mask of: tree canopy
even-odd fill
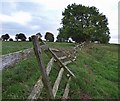
[[[62,20],[61,25],[62,23],[62,27],[58,29],[59,31],[59,33],[57,37],[57,40],[62,40],[60,39],[68,40],[68,38],[73,38],[71,39],[77,42],[88,41],[100,41],[102,43],[108,43],[110,38],[109,33],[110,35],[109,29],[107,25],[108,25],[108,21],[106,17],[106,16],[101,13],[99,13],[99,11],[96,7],[92,6],[92,7],[80,5],[80,4],[78,5],[74,3],[75,4],[68,5],[67,8],[65,8],[64,12],[62,12],[63,17]]]
[[[45,37],[46,41],[53,42],[54,42],[54,35],[52,33],[48,32],[46,32]]]
[[[9,41],[13,41],[12,37],[11,39],[10,37]]]
[[[2,35],[1,37],[4,42],[6,39],[6,41],[10,38],[9,34],[4,34],[6,35]]]
[[[21,39],[21,41],[26,41],[26,37],[25,34],[21,33],[18,34],[17,33],[15,38],[18,42],[18,39]]]
[[[36,35],[40,38],[42,38],[42,37],[41,33],[37,33]]]

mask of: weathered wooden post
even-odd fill
[[[32,36],[33,43],[34,49],[35,54],[38,62],[38,66],[39,65],[42,76],[42,80],[44,85],[46,89],[46,91],[50,99],[54,99],[54,98],[51,86],[50,87],[50,83],[48,79],[48,78],[44,64],[42,57],[42,52],[41,47],[40,49],[38,42],[39,44],[38,40],[38,36]]]
[[[43,40],[41,40],[38,41],[38,36],[32,36],[32,37],[34,52],[36,56],[38,62],[38,66],[39,65],[42,76],[42,81],[41,78],[38,80],[29,96],[27,100],[28,101],[33,101],[39,98],[39,96],[42,91],[42,90],[44,86],[48,95],[48,100],[51,99],[49,100],[54,100],[56,96],[61,81],[64,73],[63,74],[64,70],[66,73],[67,71],[68,79],[66,86],[64,90],[64,92],[63,96],[61,100],[64,101],[68,98],[69,91],[71,78],[74,77],[75,79],[75,76],[69,69],[66,65],[74,61],[67,61],[63,63],[62,60],[63,59],[69,58],[69,56],[58,57],[57,54],[54,53],[53,49],[49,48]],[[54,83],[53,87],[51,87],[50,82],[48,78],[50,72],[52,68],[54,61],[55,60],[56,60],[58,65],[59,65],[60,70],[59,71],[58,75]],[[45,68],[42,56],[42,51],[46,51],[46,49],[48,53],[49,51],[49,54],[51,58],[51,59],[48,64],[46,68]],[[39,42],[40,41],[42,45],[39,44]]]

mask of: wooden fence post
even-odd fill
[[[50,83],[48,79],[48,78],[44,64],[42,58],[42,52],[41,47],[40,49],[38,42],[39,44],[38,39],[38,37],[37,36],[33,36],[32,39],[33,41],[34,51],[37,58],[38,64],[39,65],[42,76],[43,81],[42,79],[44,85],[46,89],[46,91],[50,99],[54,99],[53,93],[52,90],[52,86],[51,88]]]

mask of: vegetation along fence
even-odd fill
[[[74,48],[71,52],[69,51],[65,51],[57,49],[49,48],[44,41],[43,41],[39,39],[38,40],[38,36],[33,36],[33,48],[28,49],[12,53],[6,55],[2,55],[0,58],[2,59],[2,67],[0,68],[1,70],[9,67],[13,65],[17,62],[19,62],[19,60],[24,59],[30,56],[34,53],[35,53],[38,62],[39,68],[40,66],[40,71],[42,75],[42,78],[40,75],[40,77],[34,86],[30,94],[27,99],[28,101],[32,101],[39,98],[40,95],[44,87],[46,90],[46,92],[48,96],[48,99],[55,99],[56,95],[60,85],[61,80],[62,80],[64,74],[67,78],[66,87],[64,88],[64,92],[62,98],[63,99],[67,99],[68,97],[69,92],[70,82],[72,78],[75,78],[75,75],[68,69],[67,65],[70,63],[74,63],[74,62],[76,58],[75,53],[76,55],[77,50],[82,48],[84,45],[84,43],[79,44],[74,47]],[[53,66],[53,64],[58,64],[56,65],[60,68],[59,69],[58,73],[59,72],[52,88],[49,78],[49,76]],[[42,55],[43,55],[43,51],[49,58],[50,56],[50,60],[47,65],[45,69],[45,66],[44,61]]]
[[[75,76],[72,71],[70,71],[66,65],[70,63],[75,61],[76,56],[73,57],[72,54],[69,54],[64,51],[65,52],[60,53],[60,54],[64,53],[64,56],[59,57],[56,53],[60,51],[61,50],[56,49],[52,49],[47,46],[46,43],[41,40],[37,38],[39,37],[35,36],[34,36],[32,37],[34,50],[38,63],[41,73],[42,77],[39,78],[37,82],[33,88],[33,89],[27,99],[27,101],[32,101],[39,98],[40,95],[43,89],[43,87],[47,90],[45,90],[46,92],[49,100],[50,99],[55,99],[59,86],[63,76],[63,72],[65,72],[64,74],[68,79],[66,85],[65,89],[64,87],[64,92],[62,96],[62,99],[67,99],[69,92],[70,82],[72,78],[75,78]],[[49,75],[53,66],[54,63],[57,63],[60,69],[59,68],[59,72],[53,86],[52,88],[49,78]],[[47,67],[45,69],[45,66],[42,55],[43,53],[44,52],[51,58],[49,62],[48,63]],[[85,44],[83,43],[81,44],[80,44],[75,47],[74,48],[74,55],[77,51],[77,48],[81,47]],[[70,59],[65,62],[61,61],[64,59],[67,59],[65,58]],[[40,40],[40,42],[38,41]]]
[[[7,68],[17,63],[18,62],[20,61],[18,60],[24,59],[30,56],[32,56],[30,55],[34,53],[34,52],[32,48],[24,50],[23,50],[16,52],[5,55],[0,56],[0,60],[2,60],[2,67],[1,65],[0,70]]]

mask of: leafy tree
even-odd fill
[[[58,33],[57,40],[55,41],[60,42],[64,42],[68,41],[68,37],[67,34],[63,33],[63,29],[61,27],[59,30],[58,28],[59,32],[59,35]]]
[[[41,33],[37,33],[36,35],[40,38],[42,38],[42,37]]]
[[[41,33],[37,33],[36,35],[38,36],[39,41],[40,41],[42,37]]]
[[[19,39],[22,41],[26,41],[26,36],[22,33],[16,34],[16,37],[15,37],[18,42],[18,38]]]
[[[12,37],[11,39],[10,37],[9,41],[13,41]]]
[[[62,12],[63,17],[62,22],[63,27],[62,25],[62,27],[57,30],[59,30],[59,34],[57,38],[66,38],[64,39],[73,38],[71,39],[77,42],[88,41],[88,42],[94,39],[98,39],[100,42],[104,43],[108,43],[110,37],[109,36],[110,32],[109,34],[109,28],[107,27],[108,23],[108,21],[106,17],[106,16],[101,13],[99,13],[99,10],[95,7],[94,6],[90,7],[88,5],[88,7],[78,4],[80,5],[78,5],[74,3],[74,4],[66,6],[68,7],[66,8],[65,8],[64,12]]]
[[[32,37],[30,37],[28,38],[30,42],[32,41]]]
[[[54,35],[52,33],[48,32],[46,32],[45,37],[46,41],[53,42],[54,42]]]
[[[2,35],[1,38],[4,42],[5,40],[5,35]]]
[[[21,39],[21,41],[25,41],[26,40],[26,36],[22,33],[21,32],[18,36],[18,39]]]
[[[7,41],[10,37],[9,34],[4,34],[6,35],[2,35],[1,37],[3,41]]]
[[[9,34],[5,34],[5,37],[6,41],[10,38]]]
[[[18,35],[20,34],[16,34],[15,38],[18,42]]]

